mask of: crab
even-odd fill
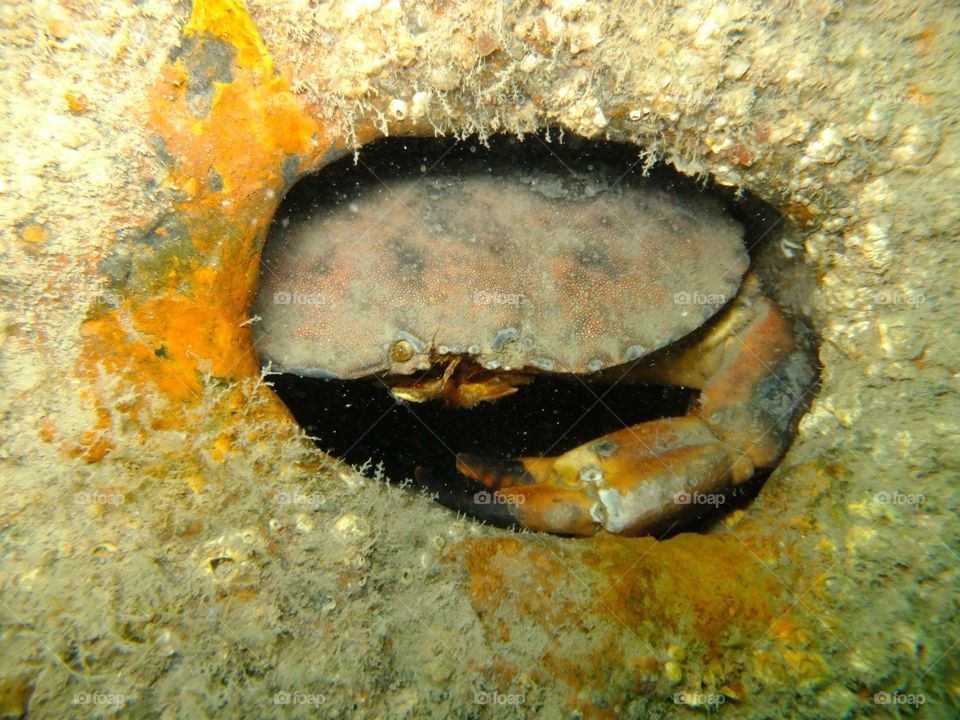
[[[531,530],[583,537],[602,531],[632,536],[649,534],[689,512],[698,499],[727,491],[777,464],[788,446],[805,396],[814,381],[813,359],[801,331],[765,293],[750,270],[742,229],[713,197],[693,190],[679,191],[642,178],[620,178],[602,166],[581,174],[561,174],[540,170],[440,173],[347,192],[313,215],[286,218],[280,232],[265,248],[255,312],[261,319],[255,337],[262,361],[279,370],[307,376],[347,379],[374,378],[402,402],[441,401],[456,409],[499,400],[544,375],[560,375],[581,380],[673,384],[700,390],[687,414],[631,425],[551,457],[490,458],[458,453],[457,470],[495,494],[514,521]]]

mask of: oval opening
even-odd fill
[[[376,142],[300,180],[290,189],[272,221],[261,267],[262,285],[256,308],[269,319],[255,324],[255,342],[264,364],[276,356],[277,314],[296,309],[338,314],[335,321],[362,324],[379,313],[392,312],[391,295],[405,295],[401,281],[385,295],[378,283],[350,287],[348,303],[329,297],[331,277],[343,284],[363,258],[350,257],[351,250],[371,254],[350,224],[322,225],[330,214],[355,212],[366,197],[394,197],[397,214],[423,213],[423,223],[461,223],[446,204],[443,213],[422,211],[432,194],[462,192],[463,182],[526,174],[534,178],[571,178],[580,192],[599,193],[635,180],[653,184],[667,193],[708,194],[741,226],[752,269],[759,275],[769,295],[795,313],[801,311],[812,286],[810,271],[794,256],[793,231],[778,211],[754,196],[686,177],[663,165],[646,166],[636,146],[567,136],[562,143],[539,136],[495,136],[485,145],[476,140],[391,138]],[[290,338],[301,334],[323,343],[323,359],[314,367],[272,376],[274,389],[304,429],[324,451],[373,475],[434,495],[441,504],[498,526],[516,526],[508,507],[476,499],[485,489],[456,470],[458,453],[496,458],[555,455],[623,428],[659,418],[685,415],[697,400],[698,390],[676,385],[651,385],[625,381],[616,368],[598,373],[549,373],[551,361],[534,363],[532,380],[510,395],[469,408],[451,407],[440,398],[419,402],[398,399],[390,364],[404,361],[431,338],[394,336],[394,345],[377,344],[345,332],[333,333],[326,319],[323,332],[293,328]],[[317,242],[338,248],[336,253],[309,259],[318,282],[291,286],[271,281],[286,271],[284,250],[291,227],[320,222]],[[399,273],[411,269],[410,283],[424,282],[433,254],[423,248],[390,246],[395,215],[383,213],[362,232],[376,236],[384,255],[400,256]],[[418,368],[409,377],[442,384],[452,356],[469,363],[472,349],[466,340],[461,348],[442,347],[445,358],[435,357],[431,372]],[[691,507],[680,523],[672,522],[657,530],[673,532],[681,528],[706,531],[717,518],[716,506]],[[750,502],[769,473],[759,471],[750,481],[724,492],[723,512]],[[418,196],[412,210],[394,187],[407,188],[433,180],[427,201]],[[491,287],[482,300],[490,305],[513,303],[511,288]],[[468,279],[475,269],[469,254],[460,254],[455,268],[443,269]],[[670,313],[700,312],[695,294],[674,302]],[[508,233],[513,230],[499,226],[493,205],[482,227]],[[561,208],[568,187],[545,188]],[[562,309],[557,310],[558,337],[563,337]],[[477,224],[477,213],[464,213],[465,222]],[[551,245],[546,244],[543,263],[550,262]],[[589,252],[576,260],[589,265]],[[646,360],[642,356],[626,364],[633,366]]]

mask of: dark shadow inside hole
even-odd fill
[[[694,393],[686,388],[631,385],[606,386],[542,377],[511,396],[469,409],[448,409],[441,402],[409,403],[395,400],[380,382],[327,380],[284,374],[272,379],[274,388],[297,420],[325,451],[353,465],[381,465],[386,476],[394,481],[413,479],[417,488],[438,495],[439,503],[470,514],[472,494],[482,489],[456,471],[455,455],[462,452],[491,457],[536,456],[558,454],[606,433],[666,415],[684,415]],[[495,516],[486,520],[501,524]]]
[[[528,455],[555,455],[624,426],[686,413],[697,393],[685,388],[590,384],[590,379],[540,377],[511,396],[470,409],[448,409],[439,400],[418,404],[396,401],[379,380],[327,380],[287,374],[271,378],[276,392],[321,449],[355,466],[381,467],[390,481],[413,480],[412,488],[436,495],[441,504],[503,527],[513,524],[502,506],[476,506],[472,495],[483,488],[455,471],[455,454],[462,453],[507,458]],[[271,235],[293,217],[312,214],[395,179],[441,172],[496,174],[499,168],[547,169],[554,172],[591,173],[595,164],[627,179],[644,171],[636,147],[620,143],[592,142],[568,135],[561,145],[555,139],[551,144],[537,138],[494,137],[487,148],[475,140],[397,138],[380,141],[362,149],[357,163],[349,156],[298,182],[290,189],[273,221]],[[782,217],[774,209],[753,196],[737,197],[733,191],[686,177],[661,164],[647,171],[664,188],[705,189],[722,199],[731,215],[744,225],[745,243],[752,256],[756,248],[773,240]],[[744,505],[754,496],[764,480],[760,476],[736,491],[722,510]],[[706,528],[713,520],[692,518],[693,528]]]

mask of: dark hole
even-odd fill
[[[390,480],[414,479],[418,488],[437,494],[439,503],[466,512],[472,511],[471,495],[482,488],[456,471],[455,454],[462,452],[491,457],[555,455],[602,435],[630,425],[664,416],[685,414],[694,393],[686,388],[631,385],[587,385],[582,382],[541,377],[508,397],[470,409],[448,409],[438,400],[420,404],[396,401],[379,381],[349,381],[314,379],[285,374],[272,379],[275,390],[307,433],[327,452],[356,466],[369,462],[374,469],[379,463]],[[497,517],[484,517],[499,525]]]
[[[455,454],[464,453],[503,458],[562,453],[582,443],[630,425],[662,417],[684,415],[697,395],[687,388],[590,383],[589,376],[578,379],[541,376],[511,396],[470,409],[448,409],[439,400],[420,404],[396,401],[377,378],[354,380],[328,380],[285,374],[271,378],[275,391],[322,450],[351,464],[368,468],[372,476],[379,466],[390,481],[413,480],[411,488],[437,495],[438,502],[496,525],[511,526],[509,518],[492,506],[478,507],[470,499],[482,486],[456,472]],[[357,164],[350,155],[299,181],[289,191],[275,217],[271,233],[293,216],[313,213],[330,203],[343,203],[359,189],[379,186],[382,180],[418,176],[440,167],[465,172],[495,172],[504,164],[529,168],[543,167],[558,172],[589,172],[593,162],[619,166],[623,174],[644,172],[636,147],[627,144],[588,141],[569,135],[559,144],[555,133],[550,144],[536,138],[493,137],[488,148],[475,139],[386,139],[362,148]],[[754,259],[757,248],[770,243],[782,218],[772,207],[751,196],[737,197],[731,189],[714,187],[706,180],[706,188],[724,200],[731,215],[744,225],[746,246]],[[696,181],[660,164],[646,171],[667,187],[704,188],[704,180]],[[724,509],[735,507],[750,499],[762,484],[762,476],[741,487]],[[456,218],[438,217],[427,219],[440,224],[456,222]],[[710,518],[699,520],[698,528],[706,528]]]

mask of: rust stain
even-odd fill
[[[731,627],[764,631],[773,619],[783,587],[765,568],[780,552],[767,540],[738,532],[738,536],[682,534],[649,548],[631,546],[629,539],[609,537],[595,549],[591,548],[585,560],[616,582],[606,595],[604,605],[621,620],[634,627],[650,620],[660,627],[669,627],[706,645],[709,654],[720,654],[720,642]],[[644,553],[641,560],[637,560],[637,552]],[[738,537],[747,537],[749,545]],[[646,537],[647,544],[657,542]]]
[[[607,709],[584,698],[582,690],[621,684],[666,692],[671,686],[664,678],[667,639],[698,649],[697,664],[722,667],[731,641],[746,638],[746,646],[767,637],[777,646],[772,655],[778,667],[803,666],[804,674],[812,674],[813,661],[799,655],[811,636],[790,613],[784,583],[793,580],[770,573],[782,551],[775,538],[754,534],[759,530],[744,522],[736,534],[705,535],[682,534],[665,541],[601,535],[588,542],[572,542],[566,549],[508,538],[463,540],[447,558],[463,564],[469,576],[469,592],[474,608],[490,632],[488,636],[505,658],[510,658],[510,638],[523,633],[503,633],[502,626],[516,628],[518,623],[537,626],[555,641],[544,649],[536,674],[556,679],[571,689],[566,703],[588,717],[606,717]],[[740,682],[735,675],[724,680],[732,686]],[[650,649],[664,653],[663,658],[649,653]]]
[[[922,54],[928,54],[933,48],[935,44],[937,31],[936,27],[931,26],[924,29],[916,36],[915,42],[915,46],[918,52]]]
[[[934,100],[933,94],[929,93],[923,93],[919,85],[915,83],[911,83],[908,87],[906,97],[907,101],[911,104],[917,107],[926,107],[932,105]]]
[[[42,225],[36,224],[29,224],[22,228],[20,233],[23,241],[30,244],[42,244],[47,240],[48,234],[46,230]]]
[[[787,217],[793,222],[802,228],[807,227],[813,222],[817,215],[816,211],[808,205],[798,202],[791,202],[782,210]]]
[[[753,164],[757,157],[757,153],[749,147],[741,143],[735,143],[723,152],[723,156],[729,161],[731,165],[744,167],[748,167]]]
[[[64,99],[70,112],[77,115],[83,115],[90,111],[90,103],[86,96],[82,93],[75,91],[67,91],[64,95]]]
[[[202,397],[201,371],[232,382],[259,372],[249,327],[242,326],[256,286],[260,248],[274,210],[293,171],[299,172],[331,147],[331,133],[303,111],[284,78],[274,71],[272,59],[243,3],[236,0],[195,1],[192,15],[184,30],[184,43],[228,43],[233,50],[228,82],[211,81],[209,111],[201,116],[189,105],[190,74],[180,57],[164,67],[150,95],[147,129],[160,139],[169,165],[163,188],[176,195],[175,217],[188,243],[171,250],[134,283],[118,292],[117,307],[98,307],[82,328],[85,352],[81,373],[92,380],[102,370],[178,403],[193,402]],[[97,460],[110,448],[96,445],[111,420],[101,409],[99,424],[73,453]],[[182,413],[171,412],[153,422],[174,427],[183,422]],[[271,397],[267,413],[288,418],[285,408]],[[160,242],[172,242],[167,226],[155,232]],[[105,399],[94,398],[94,405],[106,405]]]

